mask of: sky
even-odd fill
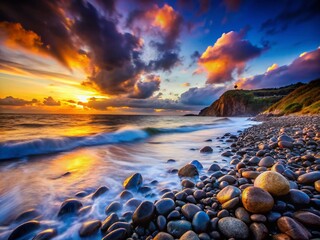
[[[320,2],[316,0],[280,0],[274,1],[238,0],[184,0],[170,1],[138,0],[58,0],[54,1],[38,0],[2,0],[0,4],[0,112],[35,113],[140,114],[177,114],[198,113],[201,109],[209,105],[223,93],[237,85],[238,89],[251,89],[280,87],[300,82],[308,82],[320,77]]]

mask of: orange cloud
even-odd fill
[[[274,63],[273,65],[267,68],[267,72],[270,72],[278,68],[278,64],[276,64]]]
[[[151,19],[154,19],[153,24],[155,26],[157,26],[166,31],[170,31],[171,28],[175,25],[174,23],[178,20],[179,16],[178,15],[172,7],[166,4],[161,8],[158,8],[151,12],[149,15]]]

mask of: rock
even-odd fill
[[[246,210],[253,213],[263,213],[267,212],[271,210],[274,204],[274,201],[271,195],[266,191],[260,188],[256,187],[248,187],[243,191],[242,196],[242,203]]]
[[[182,235],[180,239],[178,240],[200,240],[197,234],[191,230],[188,231]]]
[[[86,215],[91,212],[92,208],[93,207],[89,205],[84,207],[83,207],[79,209],[78,214],[78,216],[82,216]]]
[[[222,153],[221,156],[228,157],[230,157],[234,154],[230,151],[226,151]]]
[[[252,214],[250,217],[250,219],[254,222],[266,222],[267,219],[266,218],[263,214]]]
[[[202,190],[196,190],[193,194],[194,198],[198,200],[202,199],[206,197],[206,192]]]
[[[297,180],[299,182],[297,183],[304,184],[312,184],[316,181],[320,180],[320,171],[313,171],[315,172],[306,173],[302,175],[299,176]]]
[[[280,218],[277,221],[277,225],[279,229],[281,232],[286,234],[292,238],[294,240],[308,240],[311,236],[311,235],[305,227],[297,222],[293,219],[285,216]]]
[[[101,221],[97,220],[89,220],[91,221],[84,222],[81,227],[79,231],[79,233],[80,237],[84,237],[89,236],[97,232],[99,229],[101,225]]]
[[[28,209],[28,210],[20,214],[20,215],[14,220],[18,222],[31,220],[37,218],[41,216],[41,214],[35,209]]]
[[[260,172],[256,171],[246,171],[242,172],[242,177],[250,179],[256,179],[260,174]]]
[[[115,201],[113,202],[109,205],[108,206],[105,211],[105,212],[108,216],[109,213],[116,212],[122,209],[122,204],[118,203],[120,202]]]
[[[201,208],[198,206],[194,204],[188,203],[184,205],[183,205],[181,209],[182,214],[187,218],[185,219],[192,220],[194,216],[197,212],[201,211]]]
[[[316,180],[318,181],[315,181],[314,186],[316,191],[319,192],[320,192],[320,180]]]
[[[124,222],[117,222],[113,223],[108,229],[108,232],[111,232],[117,229],[122,228],[126,229],[127,235],[133,234],[132,233],[132,227],[130,223]]]
[[[178,176],[181,177],[193,177],[199,175],[197,168],[193,165],[191,164],[187,164],[178,171]]]
[[[42,231],[35,236],[32,240],[48,240],[53,238],[58,235],[56,230],[51,228],[52,229],[47,229]]]
[[[252,239],[255,240],[262,240],[267,238],[268,236],[268,230],[266,226],[262,223],[255,223],[257,222],[250,224],[250,230],[252,234]]]
[[[92,198],[93,200],[97,198],[109,190],[106,186],[103,186],[99,188],[92,194]]]
[[[280,141],[284,141],[292,143],[294,140],[290,137],[286,135],[282,135],[278,137],[277,141],[279,142]]]
[[[203,165],[197,160],[194,160],[189,163],[190,164],[191,164],[195,166],[198,170],[202,170],[203,169]]]
[[[266,157],[265,157],[260,160],[258,165],[261,167],[265,167],[269,168],[267,167],[272,167],[272,166],[274,163],[274,159],[272,157],[268,156]]]
[[[184,179],[183,181],[182,179],[181,185],[185,188],[193,188],[195,185],[193,182],[188,179]]]
[[[307,194],[302,191],[294,189],[291,189],[289,192],[289,200],[292,204],[297,205],[308,205],[310,202],[310,198]]]
[[[209,216],[204,212],[202,211],[198,211],[194,216],[192,222],[192,226],[194,230],[198,233],[205,232],[209,226],[210,220]]]
[[[235,211],[235,216],[239,219],[247,224],[249,224],[251,222],[249,213],[245,210],[246,209],[242,207],[238,207]]]
[[[236,207],[240,201],[239,197],[236,197],[222,204],[222,209],[232,209]]]
[[[73,214],[75,213],[83,206],[81,202],[75,199],[66,199],[62,204],[58,213],[58,216],[62,216],[66,214]]]
[[[120,195],[120,199],[124,200],[128,200],[132,198],[133,198],[133,194],[129,191],[127,190],[125,190],[121,192]]]
[[[153,240],[174,240],[174,238],[169,234],[165,232],[159,232],[155,237]]]
[[[161,215],[160,214],[157,218],[157,225],[160,231],[161,231],[165,230],[167,221],[165,217]]]
[[[288,235],[283,233],[278,233],[280,234],[276,234],[272,236],[272,239],[275,240],[291,240],[291,239]]]
[[[293,217],[301,223],[306,226],[315,226],[320,227],[320,216],[319,216],[307,211],[299,211],[294,213]]]
[[[218,182],[220,182],[224,181],[228,183],[229,184],[233,184],[235,183],[237,179],[233,176],[229,175],[225,175],[221,177],[218,179]]]
[[[285,171],[285,169],[284,165],[277,163],[273,165],[271,169],[271,171],[277,172],[281,174]]]
[[[170,221],[167,226],[167,230],[169,234],[176,238],[180,238],[183,234],[192,229],[191,223],[185,220],[178,220],[176,221]]]
[[[168,158],[167,163],[173,163],[177,161],[173,159],[169,159]]]
[[[158,200],[155,204],[155,207],[158,214],[161,215],[167,216],[169,213],[175,209],[175,203],[172,199],[168,198]]]
[[[40,228],[40,222],[38,221],[32,220],[27,222],[26,222],[20,225],[14,229],[8,238],[8,240],[15,240],[22,237],[27,235],[32,232]]]
[[[119,220],[119,218],[117,214],[115,213],[113,213],[107,217],[103,222],[101,227],[101,231],[103,232],[107,231],[110,226],[116,222],[120,221]]]
[[[138,199],[132,198],[134,199],[129,199],[125,204],[125,206],[131,209],[132,210],[136,210],[136,208],[140,205],[142,201]]]
[[[289,192],[290,188],[290,185],[288,180],[280,174],[278,172],[268,171],[267,171],[262,173],[256,178],[254,182],[254,186],[257,187],[261,188],[265,190],[274,196],[281,196],[285,195]]]
[[[234,186],[228,186],[224,188],[217,194],[217,200],[222,204],[236,197],[240,196],[241,192],[242,191],[238,188]]]
[[[293,143],[292,142],[284,141],[280,141],[279,140],[278,145],[280,148],[285,148],[292,149],[293,147]]]
[[[273,223],[277,221],[281,216],[281,214],[277,212],[272,211],[268,213],[267,218],[268,222]]]
[[[127,231],[127,230],[123,228],[119,228],[107,234],[102,240],[124,240],[126,239]]]
[[[124,188],[127,189],[132,189],[136,190],[142,185],[143,179],[140,173],[136,173],[132,175],[126,179],[123,183]]]
[[[240,220],[236,218],[230,217],[226,217],[221,219],[220,219],[218,223],[218,227],[222,234],[228,238],[243,239],[247,239],[249,236],[249,232],[248,228],[246,224]]]
[[[206,146],[201,149],[200,150],[201,153],[212,153],[213,151],[213,150],[210,146]]]
[[[221,169],[219,165],[215,163],[211,165],[208,170],[210,172],[220,171]]]
[[[150,221],[151,221],[154,215],[155,209],[155,207],[153,203],[149,201],[145,201],[141,203],[135,211],[132,218],[134,226],[135,225],[140,225],[144,226],[148,225]]]

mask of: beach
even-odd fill
[[[109,117],[108,124],[100,124],[104,117],[89,119],[92,122],[100,122],[97,126],[88,128],[87,119],[80,117],[78,123],[82,121],[87,122],[72,129],[79,135],[68,136],[68,140],[57,136],[44,139],[40,135],[35,143],[32,137],[20,141],[15,151],[1,152],[2,161],[0,167],[2,179],[0,186],[1,193],[0,232],[0,239],[126,239],[288,239],[310,239],[320,237],[320,212],[319,117],[309,117],[283,117],[252,120],[243,118],[184,117],[140,119],[141,124],[129,127],[128,122],[137,122],[137,119],[123,120],[124,124],[116,127],[109,123],[115,120]],[[7,139],[6,145],[2,143],[2,150],[9,145],[11,149],[17,146],[17,139]],[[33,152],[43,146],[49,142],[51,148],[43,147],[38,155]],[[15,159],[7,160],[8,154],[14,154]],[[69,122],[63,118],[65,132]],[[29,131],[20,131],[20,139]],[[32,151],[29,146],[37,146]],[[44,133],[51,130],[46,127]],[[103,130],[103,137],[98,132]],[[85,127],[87,135],[83,135]],[[30,149],[23,154],[25,148]]]

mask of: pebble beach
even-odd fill
[[[136,172],[123,181],[123,189],[118,199],[105,206],[105,218],[97,219],[90,217],[90,206],[84,206],[81,199],[90,197],[94,201],[103,199],[108,193],[110,186],[102,186],[93,192],[83,191],[79,192],[73,197],[62,202],[59,210],[56,214],[61,221],[67,222],[80,216],[87,216],[85,220],[77,231],[80,238],[87,239],[119,240],[124,239],[146,239],[165,240],[180,239],[184,240],[235,239],[276,239],[280,240],[291,239],[316,239],[320,237],[320,116],[307,116],[299,117],[282,117],[256,118],[263,123],[246,129],[238,134],[226,133],[217,140],[225,144],[220,156],[230,162],[227,167],[223,167],[214,160],[209,168],[204,168],[201,161],[189,159],[186,151],[186,164],[178,169],[172,169],[171,173],[178,175],[180,180],[179,189],[164,188],[159,193],[160,198],[153,201],[148,200],[148,193],[150,186],[145,186],[143,174]],[[8,240],[19,239],[53,239],[60,234],[55,228],[48,228],[39,221],[39,213],[34,209],[21,214],[16,220],[21,223],[8,236]],[[214,154],[211,144],[212,139],[203,139],[203,148],[195,150],[207,155]],[[135,198],[136,192],[145,193],[145,200]],[[165,163],[170,164],[175,162],[174,156]],[[119,211],[127,210],[120,216]],[[150,184],[158,185],[156,180]]]

